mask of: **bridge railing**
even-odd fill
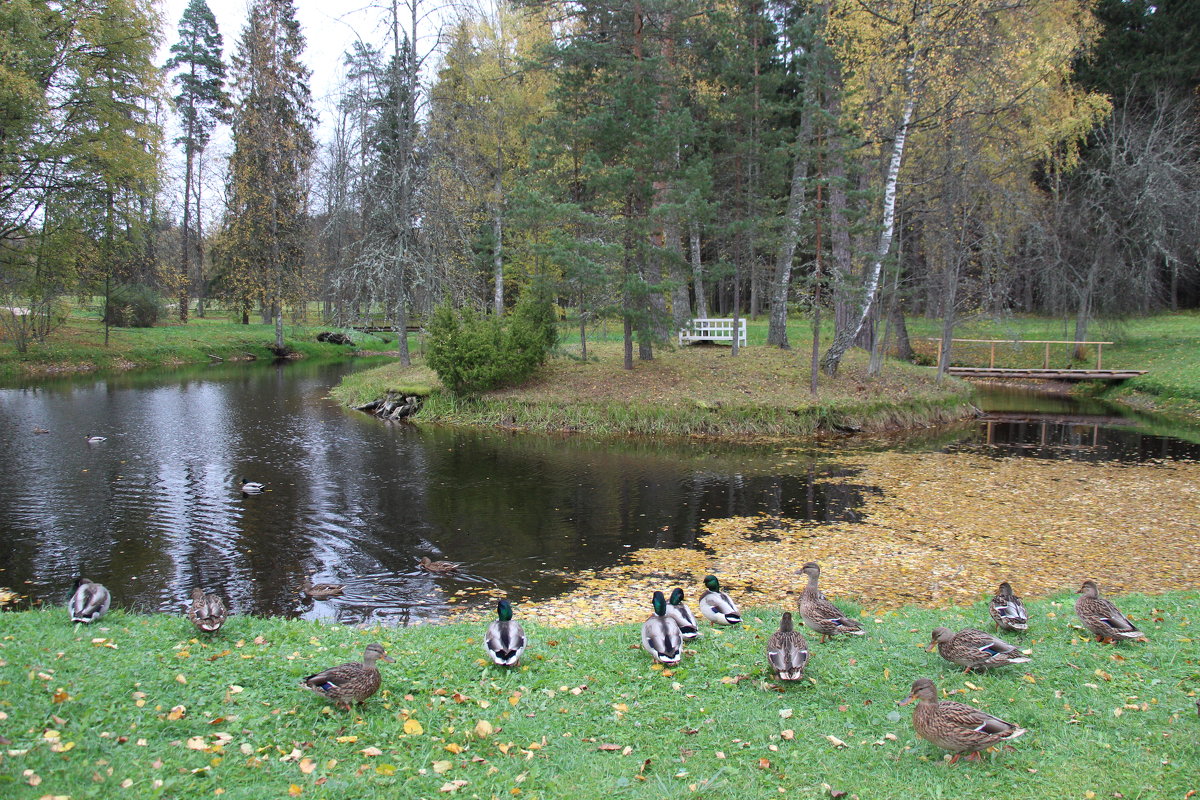
[[[1078,341],[1056,340],[1015,340],[952,338],[950,342],[985,344],[990,346],[989,368],[995,368],[996,352],[996,345],[1044,345],[1043,369],[1050,369],[1050,354],[1052,345],[1070,345],[1075,349],[1087,345],[1093,345],[1097,346],[1096,370],[1103,369],[1102,362],[1103,346],[1114,344],[1109,341]],[[941,364],[943,344],[941,337],[927,337],[927,341],[935,341],[937,345],[937,354],[935,364]]]

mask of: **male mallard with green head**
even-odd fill
[[[821,634],[821,643],[837,634],[864,635],[864,633],[858,621],[847,617],[833,604],[825,598],[819,588],[820,566],[815,562],[808,562],[801,568],[801,574],[808,576],[808,583],[798,599],[798,611],[806,626]]]
[[[673,618],[667,615],[667,603],[661,591],[655,591],[652,600],[654,612],[642,625],[641,640],[643,648],[659,662],[668,665],[678,664],[681,658],[683,638],[678,625]]]
[[[684,601],[684,591],[678,587],[672,591],[668,602],[667,613],[677,624],[684,639],[689,640],[701,636],[695,617]]]
[[[348,711],[354,702],[361,703],[377,692],[381,683],[381,677],[376,665],[376,661],[394,662],[381,645],[374,643],[366,647],[362,662],[349,662],[303,678],[302,686],[333,701],[340,708]]]
[[[944,659],[964,667],[968,671],[975,669],[984,670],[1002,665],[1030,662],[1029,658],[1021,654],[1018,648],[983,631],[975,629],[964,629],[955,633],[944,627],[939,627],[932,630],[930,644],[925,648],[931,652],[935,647]]]
[[[521,624],[512,620],[512,607],[507,599],[500,599],[497,604],[498,619],[490,623],[485,633],[484,642],[485,649],[495,664],[502,666],[516,666],[526,648],[527,640]]]
[[[954,754],[950,763],[956,763],[963,754],[968,754],[968,760],[980,760],[979,752],[1000,742],[1017,738],[1026,730],[968,705],[952,701],[940,701],[935,685],[928,679],[919,679],[913,682],[910,696],[899,705],[907,705],[915,699],[918,703],[912,718],[914,727],[918,735],[937,746]]]
[[[1011,585],[1007,582],[1002,582],[999,586],[997,594],[992,597],[989,603],[989,614],[995,623],[998,630],[1007,630],[1016,632],[1028,630],[1028,616],[1021,599],[1014,594]]]
[[[726,592],[721,590],[719,580],[713,575],[708,575],[703,580],[706,590],[699,599],[699,606],[703,616],[714,624],[729,625],[739,624],[742,620],[739,608]]]
[[[780,627],[769,639],[767,645],[767,659],[770,669],[780,680],[795,681],[803,679],[806,665],[809,658],[808,640],[799,632],[794,630],[792,612],[783,612]]]
[[[200,586],[192,589],[192,604],[187,613],[188,617],[199,630],[206,633],[216,632],[224,623],[229,615],[223,599],[215,594],[206,594]]]
[[[1075,613],[1087,629],[1097,636],[1099,641],[1106,643],[1114,643],[1119,639],[1146,640],[1145,634],[1138,630],[1122,612],[1109,600],[1099,597],[1098,586],[1093,580],[1085,580],[1078,592],[1082,596],[1077,599],[1075,606]]]

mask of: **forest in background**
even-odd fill
[[[378,6],[381,36],[348,51],[335,120],[320,140],[293,0],[254,0],[230,48],[204,0],[192,0],[177,26],[163,20],[150,0],[12,0],[0,8],[0,324],[18,344],[33,344],[53,329],[69,298],[102,294],[115,325],[114,297],[168,299],[178,322],[213,309],[274,322],[280,344],[284,322],[318,299],[328,324],[384,323],[404,329],[446,302],[504,316],[527,287],[546,288],[582,327],[609,318],[623,326],[628,369],[693,316],[766,316],[770,344],[787,347],[787,317],[832,314],[837,328],[821,359],[832,374],[849,346],[903,350],[905,314],[940,319],[946,342],[963,319],[1031,312],[1074,319],[1077,341],[1097,318],[1199,306],[1200,117],[1195,104],[1200,58],[1194,38],[1200,12],[1194,3],[1109,0],[826,0],[817,3],[527,0],[439,12],[427,0],[390,0]],[[210,146],[227,129],[229,153]],[[158,64],[159,42],[170,43],[169,59]]]

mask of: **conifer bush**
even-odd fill
[[[469,307],[458,310],[445,303],[435,311],[428,326],[429,342],[426,360],[444,385],[457,395],[472,395],[525,380],[541,365],[557,342],[553,306],[545,299],[535,294],[521,300],[511,316],[504,318],[480,314]]]

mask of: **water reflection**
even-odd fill
[[[1067,458],[1086,461],[1117,461],[1136,463],[1158,460],[1195,460],[1200,458],[1200,442],[1195,431],[1180,427],[1167,427],[1161,420],[1120,410],[1095,400],[1046,395],[1024,391],[989,388],[981,392],[978,401],[985,414],[967,435],[946,448],[980,450],[1003,456],[1021,455],[1042,458]]]
[[[332,404],[323,397],[347,366],[298,363],[284,366],[227,365],[176,373],[51,381],[0,393],[0,582],[44,602],[61,603],[77,573],[108,584],[118,605],[144,610],[179,611],[194,584],[222,592],[235,611],[403,623],[441,616],[460,588],[481,583],[535,597],[557,593],[569,585],[568,571],[606,566],[633,548],[693,546],[704,522],[714,517],[751,514],[818,520],[854,519],[864,488],[821,483],[835,468],[814,459],[791,458],[781,470],[778,451],[709,444],[661,445],[389,426]],[[296,590],[307,574],[346,585],[346,594],[328,601],[308,601]],[[416,569],[420,555],[464,562],[461,574],[435,577]],[[243,497],[237,487],[242,476],[268,484],[264,494]],[[87,435],[105,435],[106,441],[89,446]]]

